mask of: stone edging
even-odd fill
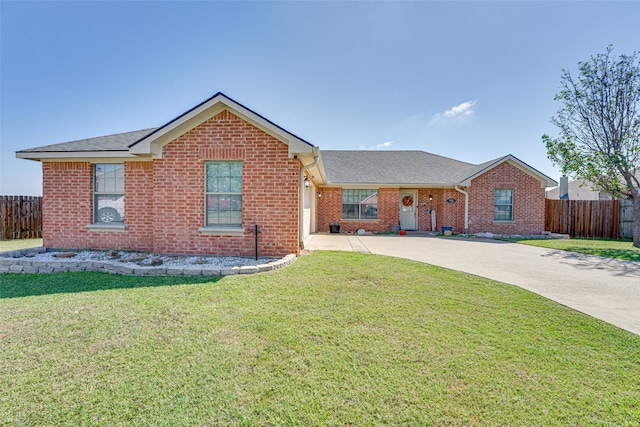
[[[106,261],[63,259],[53,261],[22,258],[26,255],[46,252],[46,248],[32,248],[0,253],[0,273],[21,273],[25,274],[90,271],[124,275],[149,276],[222,276],[240,274],[251,274],[275,270],[288,266],[297,259],[296,255],[290,254],[279,260],[254,266],[248,266],[219,268],[193,267],[133,266],[114,261]]]

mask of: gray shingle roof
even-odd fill
[[[152,128],[130,132],[122,133],[99,137],[85,139],[55,144],[17,151],[19,153],[58,152],[82,152],[105,151],[128,151],[130,145],[156,130],[156,128]]]
[[[476,165],[422,151],[369,151],[363,150],[353,151],[331,150],[322,150],[321,154],[328,182],[336,184],[369,184],[392,185],[397,184],[436,185],[452,185],[482,169],[480,165]]]

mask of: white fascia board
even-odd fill
[[[337,183],[332,182],[324,184],[324,187],[336,187],[352,189],[388,188],[417,189],[421,189],[426,188],[430,189],[445,188],[454,188],[455,184],[440,184],[418,183],[395,183],[391,184],[369,183]]]
[[[227,110],[286,144],[289,148],[289,157],[302,153],[312,152],[313,146],[308,144],[278,127],[262,117],[233,101],[223,95],[219,95],[181,116],[138,142],[129,149],[132,154],[162,156],[162,147],[182,135],[223,111]]]

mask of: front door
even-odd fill
[[[399,209],[400,227],[404,230],[416,230],[417,218],[417,211],[416,207],[417,203],[417,191],[400,191],[400,198]]]

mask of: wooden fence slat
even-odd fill
[[[26,238],[38,238],[42,237],[42,197],[36,196],[0,196],[0,240],[8,240]]]
[[[545,199],[545,229],[550,232],[568,234],[572,237],[611,238],[618,239],[621,233],[620,223],[623,219],[620,203],[617,199],[613,200],[557,200]]]

